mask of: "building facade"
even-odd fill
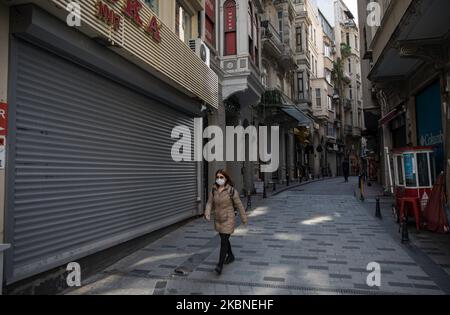
[[[345,145],[345,155],[350,161],[350,165],[351,175],[359,175],[362,167],[362,163],[361,159],[362,153],[362,147],[363,113],[361,72],[361,68],[359,48],[359,30],[356,24],[354,16],[342,0],[336,0],[334,4],[335,24],[334,28],[337,57],[340,61],[339,70],[342,77],[342,85],[339,92],[340,103],[340,119],[342,124],[341,135]]]
[[[447,162],[449,157],[448,125],[449,69],[449,44],[450,24],[447,13],[450,5],[448,1],[409,1],[378,1],[375,10],[380,13],[378,17],[370,12],[374,10],[364,1],[358,1],[363,26],[362,33],[364,51],[361,53],[369,67],[365,67],[368,80],[365,84],[365,91],[372,102],[367,112],[379,114],[378,129],[378,145],[382,153],[380,157],[381,179],[387,190],[392,192],[393,179],[389,170],[392,162],[389,152],[397,148],[416,146],[434,146],[436,161],[436,173],[446,172],[448,182]]]
[[[219,108],[218,77],[189,47],[189,40],[199,36],[199,22],[204,6],[203,1],[140,1],[136,0],[106,1],[78,1],[78,8],[65,1],[4,1],[0,3],[1,26],[0,74],[0,97],[9,114],[6,138],[6,151],[1,196],[6,195],[1,211],[3,242],[13,245],[5,254],[4,282],[9,288],[39,274],[92,255],[202,213],[203,167],[190,156],[190,142],[173,128],[181,128],[185,134],[195,134],[194,119],[203,117],[202,108],[215,109]],[[173,152],[173,144],[178,140],[184,144],[182,151]],[[182,153],[183,161],[179,163],[173,153]]]

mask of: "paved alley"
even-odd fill
[[[248,229],[240,226],[231,240],[236,259],[233,264],[225,267],[221,277],[213,273],[219,254],[219,239],[213,229],[213,225],[201,219],[195,220],[151,244],[90,279],[83,279],[83,287],[68,294],[90,294],[211,295],[253,295],[286,294],[291,295],[332,294],[449,294],[450,276],[446,269],[450,261],[450,241],[448,236],[442,236],[431,251],[439,255],[439,262],[429,255],[431,238],[428,247],[422,248],[420,242],[427,241],[428,234],[414,236],[414,229],[410,228],[412,244],[407,246],[401,244],[398,229],[391,220],[389,200],[382,199],[383,221],[374,218],[375,203],[372,198],[361,204],[354,195],[356,180],[345,184],[342,178],[338,178],[299,186],[257,203],[251,213]],[[368,287],[366,282],[369,274],[367,267],[372,261],[381,265],[381,287]],[[186,272],[178,275],[175,269]]]

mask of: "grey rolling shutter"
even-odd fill
[[[17,61],[16,114],[15,125],[17,132],[13,150],[15,158],[9,171],[14,186],[13,207],[14,228],[13,235],[13,259],[14,279],[34,274],[171,224],[192,216],[197,209],[197,163],[174,163],[171,157],[171,148],[174,142],[171,138],[172,129],[177,125],[185,125],[193,129],[193,118],[169,108],[64,59],[28,44],[20,43]]]

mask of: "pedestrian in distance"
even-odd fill
[[[216,174],[216,182],[213,186],[208,199],[204,216],[207,221],[210,222],[212,210],[216,211],[214,220],[215,230],[220,234],[221,244],[219,262],[215,270],[218,275],[221,275],[224,264],[228,265],[234,262],[235,258],[233,254],[230,239],[231,235],[234,233],[236,225],[236,216],[235,209],[237,209],[244,225],[247,226],[248,222],[248,218],[238,192],[234,187],[234,184],[231,178],[225,170],[219,170]]]
[[[343,170],[343,172],[346,184],[348,182],[349,182],[350,165],[349,160],[346,158],[343,162],[342,166]]]

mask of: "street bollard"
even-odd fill
[[[287,182],[287,187],[291,186],[290,185],[290,179],[289,174],[286,178]]]
[[[250,209],[251,211],[252,204],[251,195],[249,192],[248,196],[247,207],[246,211],[247,213]]]
[[[275,193],[276,189],[276,184],[277,183],[273,182],[273,190]]]
[[[380,198],[377,198],[376,201],[376,212],[375,216],[380,219],[382,219],[381,209],[380,202]]]
[[[408,219],[406,215],[405,217],[402,224],[402,244],[408,243],[410,240],[409,241],[408,224]]]
[[[263,199],[266,199],[267,197],[267,191],[265,183],[264,182],[263,193]]]

